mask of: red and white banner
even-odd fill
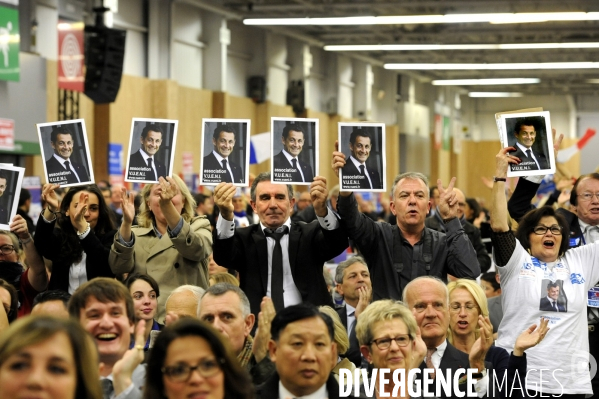
[[[4,119],[0,118],[0,150],[5,150],[14,151],[14,120],[8,119]]]
[[[84,22],[78,22],[72,23],[66,22],[59,22],[58,27],[58,88],[82,92],[84,91],[84,32]]]

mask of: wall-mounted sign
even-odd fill
[[[14,151],[14,132],[15,124],[14,120],[8,119],[4,119],[0,118],[0,149],[3,150]]]
[[[0,80],[19,81],[19,75],[20,71],[19,64],[19,48],[20,44],[19,25],[19,17],[18,10],[4,7],[0,7]]]
[[[84,22],[78,22],[73,23],[63,22],[59,22],[58,27],[58,58],[59,62],[58,71],[58,86],[62,89],[84,92],[84,74],[83,70],[84,60]]]

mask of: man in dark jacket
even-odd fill
[[[454,188],[458,202],[458,207],[457,216],[475,251],[483,274],[488,271],[491,265],[491,259],[481,238],[481,233],[479,229],[466,220],[464,215],[465,201],[465,196],[460,189]],[[434,215],[426,218],[425,222],[425,226],[434,230],[442,232],[445,232],[445,226],[441,217],[437,209]]]
[[[439,183],[440,198],[438,208],[446,229],[446,234],[425,227],[425,219],[430,209],[428,179],[420,173],[409,172],[397,176],[393,184],[391,210],[396,217],[398,227],[382,222],[376,222],[358,211],[355,198],[352,192],[340,192],[337,208],[343,226],[364,257],[370,269],[374,296],[373,300],[386,298],[401,299],[403,289],[408,282],[419,276],[436,276],[446,281],[448,273],[456,277],[474,279],[480,275],[480,267],[473,247],[457,217],[458,203],[453,187],[455,183],[455,177],[446,189]],[[333,166],[336,171],[346,163],[342,152],[333,152]]]

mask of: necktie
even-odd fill
[[[112,396],[114,392],[113,384],[111,380],[107,378],[102,378],[101,381],[103,396],[104,399],[111,399]]]
[[[364,164],[359,166],[360,170],[360,175],[365,177],[361,182],[361,188],[365,188],[367,189],[372,188],[370,182],[366,176],[365,172],[365,168]]]
[[[553,307],[556,312],[558,311],[557,305],[556,301],[553,301]]]
[[[535,162],[535,167],[534,165],[533,169],[539,169],[539,165],[537,164],[535,159],[532,157],[532,153],[531,149],[527,149],[526,152],[527,158],[528,158],[534,162]]]
[[[225,182],[229,183],[233,182],[232,176],[228,170],[227,165],[227,160],[223,158],[222,163],[223,168],[226,172],[223,176],[223,182]]]
[[[352,332],[355,327],[356,321],[355,315],[355,311],[349,314],[350,317],[354,316],[354,318],[351,324],[348,329],[348,336],[351,335]]]
[[[265,229],[265,235],[274,239],[275,241],[275,245],[272,256],[271,287],[271,297],[276,311],[282,310],[284,308],[283,285],[283,263],[282,248],[280,242],[281,238],[289,231],[285,225],[282,232],[276,232],[270,229]]]
[[[297,160],[296,158],[292,158],[292,160],[291,160],[294,171],[292,174],[292,178],[294,182],[302,182],[303,180],[302,176],[298,169]]]
[[[587,234],[589,239],[588,242],[589,243],[594,243],[594,242],[599,240],[599,226],[588,226],[587,229],[588,234]]]
[[[427,368],[435,370],[435,368],[432,361],[432,356],[434,352],[438,349],[434,348],[427,348],[426,362],[426,366]],[[435,378],[435,373],[434,371],[431,375],[432,378]]]
[[[79,181],[72,169],[71,169],[69,161],[65,161],[64,163],[65,169],[71,173],[67,174],[67,183],[70,184],[74,183],[78,183]]]
[[[154,181],[157,180],[156,175],[153,169],[152,158],[148,158],[147,161],[147,165],[151,170],[146,173],[146,179],[150,181]]]

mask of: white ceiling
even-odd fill
[[[349,44],[487,44],[510,43],[599,42],[599,21],[578,21],[517,24],[462,23],[452,24],[379,25],[375,26],[299,26],[274,28],[302,37],[316,45]],[[322,17],[452,14],[481,13],[564,12],[599,12],[599,0],[544,0],[516,1],[496,0],[492,1],[462,0],[255,0],[192,0],[197,4],[243,18]],[[416,51],[399,51],[389,52],[375,51],[350,53],[365,57],[380,65],[387,63],[485,63],[518,62],[527,63],[550,62],[599,61],[599,49],[530,49],[526,50]],[[587,79],[599,79],[599,69],[582,69],[578,70],[492,71],[414,71],[424,79],[496,78],[501,77],[541,77],[541,84],[515,87],[503,86],[476,87],[476,91],[519,91],[529,94],[599,94],[599,84],[590,84]]]

